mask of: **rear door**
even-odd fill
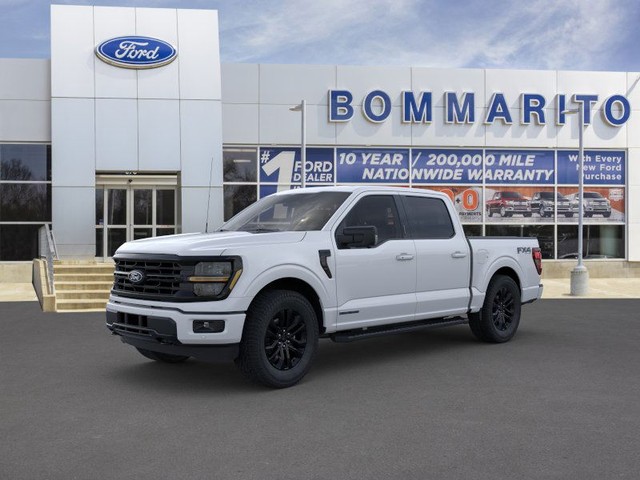
[[[362,196],[339,222],[332,235],[336,244],[336,275],[338,306],[338,330],[343,330],[413,320],[416,306],[415,290],[416,284],[416,254],[414,241],[406,237],[404,227],[401,223],[397,196],[390,194],[374,194]],[[344,228],[355,226],[375,226],[377,233],[377,240],[374,246],[367,248],[349,248],[340,245],[336,238]]]
[[[407,194],[402,196],[410,235],[415,242],[417,275],[416,280],[416,319],[434,318],[451,315],[466,313],[470,296],[469,288],[470,276],[470,248],[459,221],[453,221],[454,209],[442,198]]]

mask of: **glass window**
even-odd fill
[[[102,257],[104,253],[103,252],[103,246],[104,244],[103,239],[103,235],[104,229],[102,228],[96,228],[96,256],[98,257]]]
[[[597,259],[624,258],[625,254],[624,225],[583,225],[583,258],[588,259]],[[574,225],[558,225],[558,259],[573,259],[578,257],[578,227]]]
[[[153,189],[133,189],[133,208],[134,224],[139,225],[152,225],[152,199]]]
[[[250,205],[256,202],[257,189],[255,185],[226,185],[223,187],[224,195],[224,220],[226,221]]]
[[[543,259],[554,259],[554,225],[486,225],[486,236],[506,236],[529,237],[537,237],[541,250]]]
[[[482,236],[482,226],[480,225],[470,225],[464,224],[462,225],[465,235],[465,236],[469,237],[474,236]]]
[[[257,166],[256,162],[257,154],[257,149],[253,148],[225,148],[223,151],[223,177],[225,182],[257,182]]]
[[[29,261],[38,256],[38,231],[41,225],[4,225],[0,224],[0,261]]]
[[[171,189],[160,189],[156,191],[156,225],[175,225],[175,190]]]
[[[108,225],[126,225],[126,208],[127,204],[126,199],[126,189],[108,189],[107,193],[108,199],[107,198],[108,210],[107,214],[108,216]]]
[[[390,195],[371,195],[363,198],[352,208],[338,228],[339,233],[343,228],[353,226],[372,226],[376,227],[377,239],[376,245],[380,244],[388,240],[402,238],[402,231],[395,203],[394,197]]]
[[[51,221],[51,184],[25,183],[0,183],[0,221],[5,222],[9,221],[20,222],[47,222]]]
[[[95,199],[96,197],[96,210],[95,214],[96,218],[96,225],[104,225],[104,188],[96,188]],[[102,257],[102,254],[98,255]]]
[[[47,145],[15,144],[0,145],[0,180],[19,181],[51,181],[51,147]]]
[[[419,239],[436,239],[449,238],[454,235],[454,228],[447,207],[441,199],[412,196],[403,196],[405,203],[412,237]]]

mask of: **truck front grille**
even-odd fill
[[[152,296],[157,296],[170,297],[176,295],[180,289],[182,270],[180,263],[170,261],[119,259],[115,259],[114,285],[113,290],[117,292],[121,292],[133,294],[138,294],[143,297]],[[135,271],[140,272],[143,276],[143,281],[139,283],[133,283],[130,274]]]

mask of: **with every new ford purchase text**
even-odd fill
[[[161,362],[176,363],[192,357],[204,360],[235,360],[244,374],[254,381],[276,388],[289,387],[301,380],[310,368],[320,337],[343,343],[380,335],[469,322],[473,334],[482,341],[498,343],[510,340],[518,328],[522,304],[541,298],[541,252],[536,238],[466,237],[450,198],[440,192],[386,187],[344,187],[303,188],[267,196],[233,217],[216,232],[177,235],[133,241],[120,246],[114,257],[116,265],[114,284],[107,307],[107,328],[146,357]]]

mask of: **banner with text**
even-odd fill
[[[554,183],[554,152],[550,150],[486,150],[484,159],[485,169],[485,184],[531,184],[538,185]]]
[[[614,151],[586,150],[584,162],[584,183],[590,185],[624,185],[626,180],[625,173],[626,155],[625,151]],[[557,150],[557,157],[558,184],[579,184],[579,179],[578,171],[579,165],[578,159],[580,153],[576,150],[572,151]]]
[[[370,183],[403,184],[409,183],[409,149],[381,149],[347,148],[337,148],[337,181],[341,183]]]
[[[412,149],[411,165],[412,169],[411,176],[413,184],[482,184],[483,158],[482,150],[436,149]]]
[[[302,175],[300,148],[260,148],[260,182],[283,184],[301,183]],[[334,180],[333,148],[306,148],[306,168],[305,175],[307,184],[333,184]]]

